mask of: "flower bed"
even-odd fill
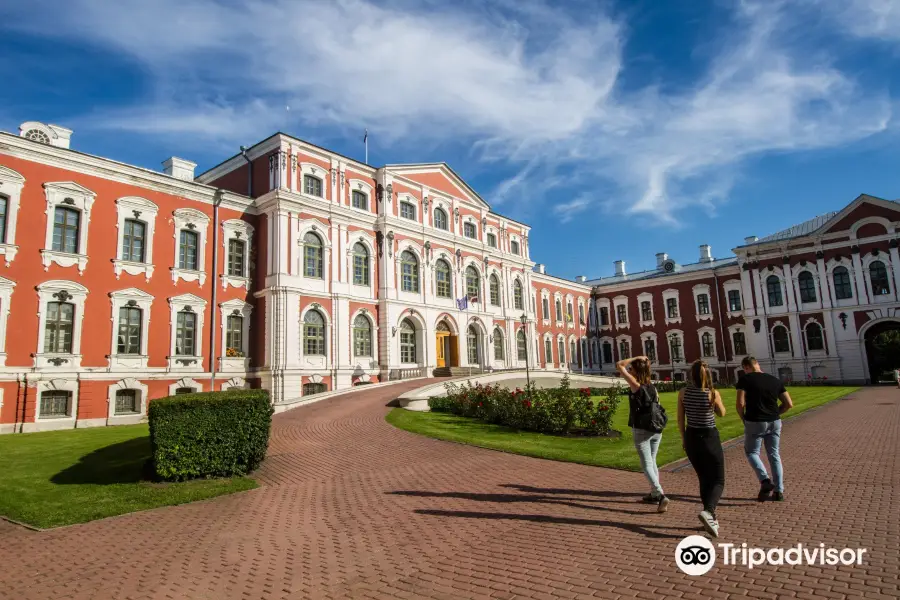
[[[447,393],[445,397],[431,398],[428,403],[432,411],[450,413],[516,429],[550,434],[609,435],[611,431],[611,424],[623,390],[620,386],[602,389],[583,388],[571,389],[568,377],[564,377],[558,389],[537,389],[533,387],[512,391],[496,386],[446,384]],[[598,402],[592,401],[591,395],[600,395]]]

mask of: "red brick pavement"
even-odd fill
[[[788,500],[782,504],[754,502],[756,485],[739,446],[727,450],[727,488],[720,510],[722,541],[761,547],[813,544],[869,548],[866,564],[856,567],[802,566],[739,568],[717,565],[708,575],[692,578],[680,573],[674,563],[674,548],[681,537],[698,532],[696,481],[691,469],[662,474],[664,486],[675,499],[666,515],[636,501],[647,487],[640,474],[551,462],[432,440],[392,428],[384,420],[387,400],[422,382],[411,382],[327,400],[276,416],[269,457],[259,472],[261,489],[203,502],[143,512],[44,532],[34,532],[0,522],[0,598],[207,598],[286,599],[317,598],[592,598],[724,597],[781,598],[900,597],[898,507],[900,483],[900,394],[894,389],[868,389],[785,425],[783,444]]]

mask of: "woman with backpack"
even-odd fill
[[[651,382],[650,362],[646,355],[620,360],[616,365],[619,372],[629,385],[629,415],[628,426],[632,428],[634,443],[640,459],[642,470],[650,485],[650,493],[641,500],[645,502],[657,504],[657,512],[662,513],[666,512],[669,502],[659,482],[659,474],[656,460],[662,433],[666,418],[664,409],[659,403],[657,390]]]
[[[715,415],[722,417],[726,412],[719,393],[714,387],[710,370],[707,363],[698,359],[691,366],[689,384],[678,393],[678,424],[683,443],[683,447],[698,477],[701,498],[703,509],[698,516],[705,530],[713,537],[718,537],[719,526],[716,513],[717,505],[724,489],[725,477],[725,461],[719,434],[715,422]]]

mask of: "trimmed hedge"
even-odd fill
[[[153,470],[160,479],[173,481],[209,477],[227,477],[245,475],[259,466],[266,454],[273,411],[266,390],[229,390],[222,392],[210,392],[179,395],[153,400],[148,410]]]

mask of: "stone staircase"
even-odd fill
[[[480,367],[440,367],[434,369],[433,374],[434,377],[463,377],[471,375],[478,375],[484,372]]]

